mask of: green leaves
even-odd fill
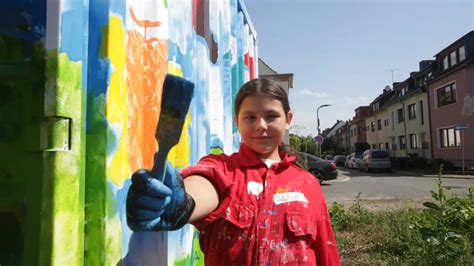
[[[436,204],[432,202],[424,202],[423,205],[428,208],[436,210],[440,210],[440,207]]]

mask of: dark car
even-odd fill
[[[336,164],[330,161],[321,159],[313,155],[301,152],[297,152],[297,161],[300,166],[304,168],[312,174],[318,179],[320,183],[327,180],[332,180],[336,179],[338,174]]]
[[[344,164],[346,160],[346,156],[344,155],[335,155],[333,159],[333,160],[336,164],[337,166],[341,165],[345,165]]]

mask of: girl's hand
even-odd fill
[[[151,172],[146,170],[138,170],[132,176],[132,183],[127,196],[126,211],[127,209],[127,222],[130,228],[134,231],[150,231],[173,230],[179,229],[187,223],[194,209],[195,205],[193,198],[187,194],[184,188],[183,179],[175,169],[167,162],[166,167],[164,183],[152,177]]]

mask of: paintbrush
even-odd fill
[[[194,84],[186,79],[169,74],[167,74],[164,81],[161,104],[161,112],[155,135],[155,137],[159,145],[159,149],[155,154],[154,161],[154,165],[152,169],[152,175],[164,183],[166,160],[170,149],[178,143],[181,135],[186,115],[188,111],[193,94],[194,88]]]

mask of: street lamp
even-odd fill
[[[332,105],[328,104],[322,104],[324,105],[320,105],[317,109],[317,124],[318,136],[320,136],[321,135],[320,130],[320,126],[319,113],[319,109],[322,108],[327,107]],[[321,158],[322,148],[322,143],[319,143],[319,155]]]
[[[332,106],[329,104],[322,104],[324,105],[320,105],[317,109],[317,125],[318,135],[320,135],[320,126],[319,113],[319,109],[325,107]]]

